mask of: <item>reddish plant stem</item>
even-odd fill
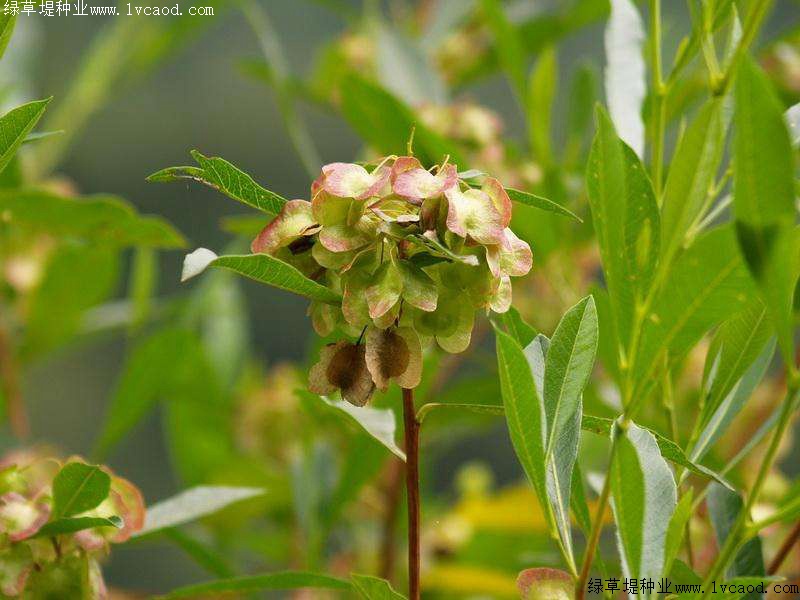
[[[17,371],[18,367],[11,342],[4,329],[0,326],[0,384],[6,404],[7,413],[12,432],[20,440],[25,440],[29,435],[29,424],[19,384]]]
[[[396,523],[400,505],[404,470],[401,462],[397,460],[391,460],[389,467],[388,480],[385,491],[386,512],[384,516],[382,538],[382,547],[379,573],[381,578],[391,581],[394,570],[396,555]]]
[[[776,555],[773,559],[768,568],[768,575],[775,575],[780,568],[794,546],[800,539],[800,522],[798,522],[790,532],[780,547]]]
[[[408,513],[408,559],[409,581],[409,600],[420,600],[420,505],[419,482],[419,423],[416,418],[414,401],[412,389],[402,388],[405,434],[406,468],[406,482]]]

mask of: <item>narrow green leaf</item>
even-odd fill
[[[645,319],[636,364],[635,379],[640,386],[646,387],[659,362],[657,358],[660,353],[667,351],[676,356],[681,356],[697,343],[709,330],[721,322],[742,311],[747,305],[752,288],[752,282],[737,251],[734,232],[730,226],[723,226],[709,231],[697,239],[691,247],[680,255],[676,261]]]
[[[394,590],[389,582],[385,580],[370,576],[351,574],[351,580],[353,587],[364,600],[405,600],[406,597]]]
[[[110,476],[98,466],[79,462],[72,462],[65,465],[54,478],[52,487],[54,507],[53,513],[56,518],[69,517],[94,509],[108,497],[111,481]]]
[[[571,487],[570,502],[573,514],[579,526],[585,535],[589,536],[591,529],[591,518],[587,501],[583,475],[580,467],[580,463],[576,462],[573,470],[573,474]]]
[[[91,529],[98,527],[112,527],[118,529],[123,526],[123,521],[119,516],[106,517],[74,517],[60,518],[45,524],[34,537],[48,537]]]
[[[705,104],[695,119],[681,137],[670,167],[665,187],[662,211],[661,260],[670,262],[680,248],[690,227],[703,213],[709,201],[709,191],[713,186],[724,147],[725,133],[722,116],[724,99],[712,99]]]
[[[498,320],[504,325],[506,331],[524,348],[532,342],[536,335],[536,330],[524,320],[518,310],[512,306],[507,312],[498,316]]]
[[[751,58],[741,61],[737,78],[734,147],[734,211],[738,242],[747,265],[759,287],[778,333],[779,345],[786,361],[792,364],[794,360],[793,319],[792,309],[797,273],[797,238],[793,235],[795,219],[794,159],[781,105],[767,78]]]
[[[739,494],[716,484],[711,484],[707,498],[707,506],[719,548],[723,545],[744,506],[743,502]],[[745,543],[738,552],[726,574],[728,578],[747,576],[762,576],[766,574],[764,564],[761,542],[760,538],[756,536]],[[760,594],[749,594],[746,598],[754,600],[760,598]]]
[[[637,8],[632,0],[610,0],[611,13],[605,32],[606,67],[605,72],[605,89],[611,117],[622,140],[631,147],[640,158],[644,157],[645,134],[642,111],[647,88],[646,81],[646,69],[643,53],[646,36],[643,24]]]
[[[649,432],[632,423],[626,432],[619,431],[612,434],[619,436],[610,471],[614,515],[617,526],[617,538],[625,577],[658,581],[663,574],[667,532],[669,523],[675,509],[677,492],[672,473],[660,452],[655,437]]]
[[[405,462],[407,456],[397,445],[395,440],[396,426],[395,413],[390,409],[380,409],[368,407],[358,407],[346,401],[330,400],[324,397],[320,397],[322,401],[340,413],[344,413],[357,424],[399,458]]]
[[[551,142],[552,128],[552,113],[557,91],[558,75],[558,65],[556,52],[553,47],[549,47],[541,53],[531,73],[528,85],[528,123],[530,143],[535,157],[545,165],[550,164],[553,157]]]
[[[493,35],[498,58],[501,66],[509,79],[513,90],[517,93],[519,101],[524,104],[526,81],[526,58],[521,39],[517,30],[510,22],[506,15],[503,3],[498,0],[482,0],[481,5],[483,15]]]
[[[496,348],[501,391],[510,437],[516,453],[528,478],[536,492],[543,510],[547,512],[548,500],[545,475],[545,417],[543,403],[534,381],[534,377],[523,349],[510,335],[496,329]]]
[[[198,486],[161,501],[147,508],[144,527],[134,535],[138,537],[164,529],[184,524],[217,512],[235,503],[261,496],[265,493],[265,489],[248,487],[206,486]]]
[[[130,204],[117,197],[102,195],[79,198],[63,197],[44,190],[27,188],[11,190],[0,190],[0,210],[12,225],[29,231],[46,233],[51,236],[78,238],[89,242],[107,245],[111,247],[146,246],[161,248],[179,248],[185,245],[184,237],[164,219],[138,214]]]
[[[445,409],[464,410],[479,414],[496,415],[503,415],[505,412],[503,406],[499,405],[464,403],[426,403],[417,411],[417,419],[421,424],[427,416],[433,411],[441,409]]]
[[[292,572],[288,571],[263,575],[225,579],[178,588],[165,595],[156,597],[160,600],[174,600],[184,598],[197,598],[226,593],[240,593],[244,594],[261,591],[270,590],[324,589],[333,590],[351,590],[350,584],[346,581],[326,575],[304,572]]]
[[[152,248],[140,247],[135,249],[133,257],[128,292],[132,305],[133,311],[131,329],[135,330],[147,321],[151,312],[158,279],[158,256]]]
[[[595,230],[597,234],[605,276],[621,344],[626,348],[631,335],[632,321],[636,305],[642,301],[651,280],[657,256],[660,229],[658,209],[652,187],[641,162],[630,148],[618,138],[611,121],[603,109],[597,106],[597,131],[590,155],[587,173],[587,186]]]
[[[97,440],[93,455],[101,459],[107,456],[110,451],[153,407],[162,394],[169,394],[175,384],[174,372],[185,356],[189,354],[189,349],[199,343],[196,336],[185,329],[171,327],[154,333],[141,341],[130,353],[125,361],[122,373],[108,407],[100,435]]]
[[[597,84],[595,71],[590,65],[582,64],[574,73],[570,88],[567,137],[564,161],[569,165],[581,163],[581,157],[590,139],[592,125],[591,120],[592,108],[597,100]]]
[[[44,113],[52,97],[44,100],[34,101],[13,109],[0,118],[0,173],[4,170],[14,156],[19,147]],[[7,43],[9,39],[4,39],[5,29],[0,32],[0,55],[4,49],[3,42]],[[0,17],[0,28],[9,26],[8,18]],[[10,24],[13,28],[13,18]]]
[[[286,202],[285,198],[260,186],[246,173],[224,159],[217,157],[207,157],[194,149],[191,154],[201,167],[170,167],[157,172],[149,176],[147,180],[153,182],[170,182],[188,179],[194,180],[214,188],[231,198],[270,215],[277,215]]]
[[[666,459],[689,470],[694,473],[711,479],[730,489],[730,484],[713,471],[690,460],[677,443],[652,430],[645,428],[641,428],[653,436],[658,444],[661,455]],[[611,435],[613,420],[606,418],[587,415],[583,415],[581,423],[581,429],[605,436]]]
[[[209,266],[228,269],[254,280],[315,300],[336,305],[341,301],[341,297],[330,289],[310,279],[294,267],[272,256],[264,254],[236,255],[217,256],[212,252],[201,248],[185,257],[182,281],[195,276]]]
[[[693,504],[693,491],[690,487],[688,492],[681,497],[669,522],[665,541],[663,573],[667,574],[671,572],[673,564],[678,554],[686,532],[687,526],[692,514]]]
[[[571,217],[580,223],[583,222],[578,216],[568,209],[557,203],[544,197],[520,190],[512,188],[505,188],[511,200],[515,202],[543,210],[549,212]]]
[[[6,14],[5,11],[0,15],[0,58],[1,60],[12,36],[17,17],[15,14]]]
[[[380,23],[376,28],[377,64],[378,78],[383,87],[410,106],[417,106],[427,103],[442,105],[448,102],[446,87],[438,71],[433,69],[429,57],[415,40],[410,39],[386,23]]]

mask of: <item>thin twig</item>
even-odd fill
[[[420,505],[419,482],[419,424],[416,419],[413,393],[413,389],[402,389],[405,432],[406,470],[406,482],[408,513],[408,559],[409,581],[409,600],[420,600]]]
[[[0,390],[5,399],[8,417],[12,432],[20,440],[26,439],[30,433],[29,422],[26,409],[23,401],[18,376],[18,365],[14,355],[14,351],[10,340],[4,328],[0,327]]]
[[[779,570],[793,548],[800,538],[800,521],[793,528],[781,545],[776,555],[773,559],[768,568],[768,575],[774,575]]]

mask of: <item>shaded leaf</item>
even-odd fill
[[[587,171],[587,187],[594,225],[600,247],[602,263],[620,341],[623,347],[628,347],[635,308],[641,302],[652,278],[659,245],[659,214],[652,186],[641,162],[627,145],[618,138],[611,121],[603,109],[597,106],[597,130],[590,155]]]
[[[338,590],[349,590],[352,586],[346,581],[325,575],[303,572],[281,572],[265,575],[261,575],[218,580],[206,583],[191,585],[176,589],[165,595],[157,597],[161,600],[173,600],[181,598],[193,598],[206,597],[211,594],[234,593],[246,593],[267,590],[323,589]]]
[[[498,321],[502,323],[507,333],[513,337],[523,348],[527,347],[535,338],[537,333],[535,329],[524,320],[518,310],[512,306],[509,310],[497,317]]]
[[[738,242],[747,265],[757,283],[778,333],[779,344],[786,360],[790,362],[794,360],[792,304],[797,276],[797,241],[793,234],[795,221],[794,158],[780,103],[767,78],[751,58],[741,61],[737,77],[734,148],[734,212]]]
[[[684,538],[685,533],[692,514],[693,506],[693,489],[689,488],[688,492],[681,497],[669,522],[666,537],[664,553],[664,562],[663,573],[670,573],[674,562],[677,556]]]
[[[6,14],[5,11],[0,16],[0,58],[1,60],[10,40],[15,26],[17,15],[10,13]]]
[[[526,86],[526,56],[519,33],[511,23],[506,15],[503,3],[499,0],[482,0],[481,5],[483,16],[493,34],[497,55],[501,67],[509,79],[513,90],[518,94],[518,98],[522,101],[526,96],[525,92]]]
[[[108,497],[112,478],[98,466],[79,462],[72,462],[65,465],[54,478],[52,488],[54,507],[53,513],[56,518],[69,517],[94,509]]]
[[[286,202],[285,198],[260,186],[246,173],[239,169],[231,163],[219,157],[207,157],[194,149],[191,154],[201,167],[188,166],[167,168],[150,175],[147,179],[152,182],[171,182],[189,179],[194,180],[214,188],[233,199],[271,215],[277,215]]]
[[[610,0],[611,14],[605,32],[605,49],[606,57],[605,80],[605,90],[611,116],[621,139],[631,147],[641,159],[644,155],[645,139],[645,129],[642,117],[642,109],[647,89],[645,60],[643,54],[646,35],[642,21],[635,4],[630,0]]]
[[[147,508],[144,525],[142,529],[134,534],[136,538],[159,530],[184,524],[212,514],[235,503],[263,495],[266,491],[262,488],[244,487],[210,486],[198,486],[161,501]]]
[[[98,527],[111,527],[119,529],[123,526],[123,520],[119,517],[113,516],[108,518],[100,517],[81,517],[63,518],[57,519],[46,524],[34,537],[47,537],[81,531]]]
[[[625,577],[657,581],[663,574],[666,538],[669,523],[675,509],[677,492],[672,473],[660,452],[654,436],[649,432],[631,423],[627,431],[616,431],[611,435],[619,435],[610,470],[614,514],[617,525],[617,538]]]
[[[196,275],[209,266],[225,268],[260,282],[315,300],[327,303],[336,304],[340,302],[340,296],[330,289],[308,278],[296,268],[270,255],[262,254],[217,256],[205,249],[199,249],[193,253],[187,256],[183,280]],[[194,263],[197,258],[201,259],[199,263]]]
[[[0,172],[6,168],[14,156],[16,152],[43,114],[51,99],[30,102],[13,109],[0,118]],[[13,27],[15,17],[0,16],[0,56],[4,50],[10,35],[9,27]]]
[[[351,580],[353,587],[364,600],[402,600],[407,598],[394,590],[389,582],[375,577],[355,574],[351,574]]]
[[[394,94],[410,106],[418,106],[425,103],[442,104],[447,102],[446,88],[438,72],[433,69],[426,54],[416,43],[385,23],[381,23],[377,28],[377,70],[379,80],[385,89]]]
[[[552,133],[552,113],[557,91],[558,77],[558,65],[556,52],[553,47],[548,47],[539,56],[530,76],[527,95],[528,99],[527,113],[530,143],[535,157],[544,164],[549,164],[552,159],[551,137]]]
[[[331,400],[321,396],[320,398],[328,405],[347,415],[369,434],[377,440],[399,458],[405,462],[406,455],[397,445],[395,441],[396,421],[394,412],[390,409],[380,409],[368,407],[358,407],[348,402]]]

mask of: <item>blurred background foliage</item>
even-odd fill
[[[149,185],[144,178],[167,164],[189,164],[189,148],[229,160],[286,198],[304,197],[320,164],[393,152],[415,122],[418,154],[451,152],[461,168],[485,169],[511,186],[543,194],[586,219],[588,212],[582,181],[595,100],[602,100],[603,29],[608,7],[603,0],[483,2],[464,0],[402,1],[264,0],[238,3],[216,2],[214,17],[172,18],[22,17],[0,69],[0,88],[6,108],[34,98],[55,96],[37,130],[64,132],[25,146],[17,172],[64,195],[111,193],[126,199],[142,214],[159,214],[177,227],[162,244],[96,242],[102,252],[43,236],[25,240],[26,267],[44,275],[29,284],[7,281],[16,300],[23,296],[27,329],[19,353],[21,395],[30,418],[30,441],[103,460],[140,487],[150,502],[192,483],[264,485],[268,495],[168,540],[117,548],[105,570],[108,583],[118,588],[158,592],[203,578],[291,566],[345,573],[385,571],[381,537],[387,521],[404,522],[391,503],[397,467],[384,447],[333,409],[322,411],[317,398],[296,392],[317,349],[302,299],[219,272],[183,287],[177,282],[183,252],[157,248],[201,244],[219,251],[242,249],[262,224],[202,185]],[[556,560],[532,492],[524,484],[501,417],[467,413],[432,414],[424,425],[425,589],[447,598],[478,590],[491,597],[513,597],[519,569]],[[595,286],[600,265],[589,225],[527,207],[517,210],[514,227],[534,249],[534,274],[515,286],[515,306],[536,328],[550,333],[564,310]],[[466,357],[433,357],[440,369],[424,381],[419,397],[440,402],[500,403],[488,328],[483,322]],[[789,106],[800,99],[800,3],[779,0],[757,52]],[[668,117],[678,119],[696,106],[704,84],[702,70],[693,65],[669,102]],[[672,56],[691,24],[685,3],[669,2],[664,5],[665,56]],[[676,397],[687,403],[698,394],[707,344],[685,358]],[[613,360],[587,395],[587,413],[614,415]],[[743,418],[708,462],[736,453],[737,441],[752,433]],[[605,441],[585,435],[582,465],[602,458]],[[766,380],[748,411],[764,414],[774,400]],[[649,425],[668,431],[662,415],[652,412]],[[14,435],[3,432],[3,447],[15,447]],[[785,483],[776,479],[773,498],[783,496]],[[391,392],[378,406],[398,407]],[[786,470],[797,470],[787,453]]]

